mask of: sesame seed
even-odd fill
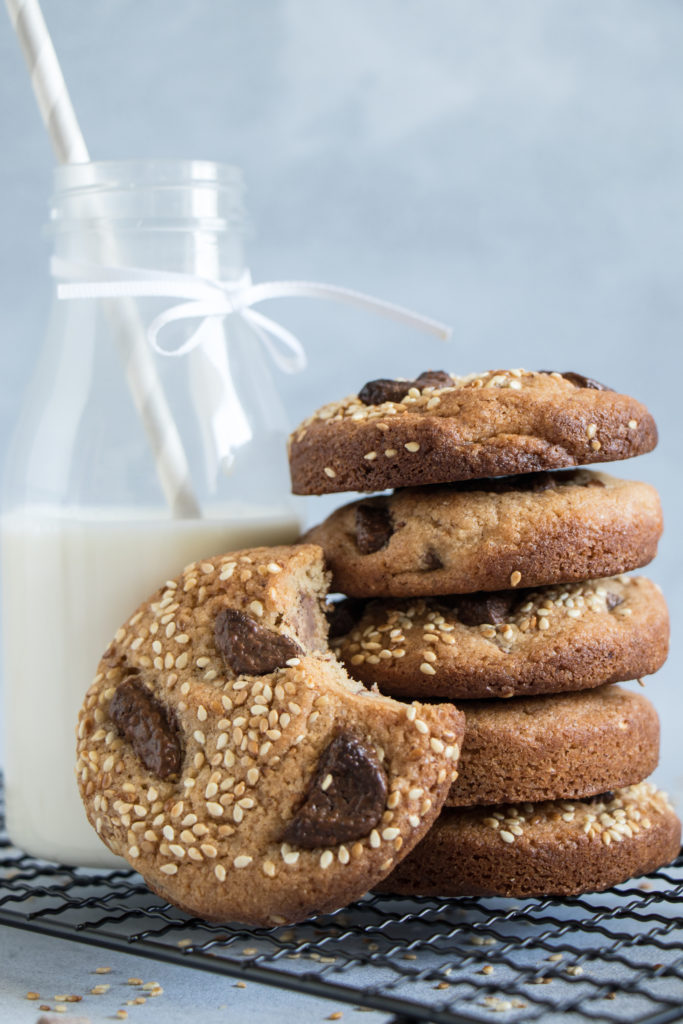
[[[248,605],[249,609],[252,613],[258,617],[262,616],[264,611],[263,606],[260,601],[254,600]]]
[[[385,828],[382,832],[382,838],[386,841],[391,841],[397,838],[400,834],[400,830],[394,827]]]
[[[409,721],[414,721],[416,717],[417,712],[417,708],[411,704],[406,710],[406,716]]]
[[[425,661],[433,663],[437,660],[437,656],[433,650],[427,650],[422,653],[422,656]]]
[[[165,864],[160,867],[161,872],[169,875],[173,875],[177,873],[178,869],[177,865],[173,864]]]
[[[599,451],[601,448],[601,444],[599,440],[595,439],[594,438],[591,442],[591,448],[595,451]]]
[[[430,663],[426,662],[422,662],[419,667],[420,672],[427,675],[435,675],[436,671]]]
[[[234,859],[233,866],[237,869],[241,869],[246,867],[252,863],[253,857],[246,855],[241,855]]]
[[[288,865],[292,865],[296,864],[299,858],[299,851],[292,851],[283,855],[284,862]]]
[[[419,719],[415,719],[415,726],[418,731],[423,734],[429,734],[429,729],[427,725],[423,720]]]
[[[371,848],[378,848],[381,843],[379,832],[374,828],[370,833],[369,840]]]
[[[349,852],[346,846],[343,845],[339,847],[337,855],[340,863],[345,864],[349,863],[350,857]]]
[[[522,576],[519,571],[516,570],[512,572],[510,578],[510,582],[511,586],[515,587],[521,582]]]
[[[333,853],[329,850],[325,850],[321,855],[320,860],[320,864],[321,868],[325,869],[331,865],[334,859]]]
[[[221,864],[217,864],[214,868],[214,873],[217,879],[221,882],[225,881],[226,877],[226,872],[225,867]]]
[[[325,777],[321,785],[322,791],[326,791],[329,788],[333,781],[333,776],[328,773]]]
[[[393,448],[389,448],[384,451],[384,453],[385,457],[390,458],[394,457],[397,454],[397,450]]]
[[[330,467],[325,467],[324,470],[325,475],[329,478],[335,478],[337,474],[336,474],[335,470]]]
[[[538,620],[538,626],[539,630],[544,631],[549,629],[549,620],[543,617]]]
[[[224,809],[222,805],[215,802],[207,802],[206,806],[209,814],[213,817],[219,817],[223,815]]]
[[[420,448],[420,444],[416,442],[409,442],[404,444],[404,448],[409,452],[414,453],[418,452]]]
[[[444,751],[445,747],[444,743],[438,738],[432,737],[430,740],[430,745],[433,751],[440,754]]]
[[[377,452],[373,450],[368,452],[363,455],[364,459],[368,461],[373,461],[377,459]]]
[[[629,429],[634,430],[638,427],[638,423],[635,419],[631,419],[630,421],[629,419],[628,425]]]
[[[597,430],[597,424],[591,422],[586,429],[586,435],[589,440],[595,437]]]
[[[414,828],[418,827],[420,823],[420,818],[416,815],[409,815],[408,820],[409,824]]]
[[[504,842],[509,844],[514,842],[514,835],[509,831],[500,829],[499,832],[500,837]]]

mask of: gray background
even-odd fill
[[[656,483],[662,494],[669,529],[651,573],[668,593],[674,622],[672,658],[647,688],[662,713],[664,729],[661,781],[683,798],[683,776],[678,749],[682,703],[677,628],[683,610],[678,469],[683,196],[683,4],[670,0],[544,0],[237,0],[177,2],[154,0],[45,1],[44,8],[93,158],[180,156],[233,161],[245,169],[251,218],[250,261],[254,278],[313,278],[360,288],[424,311],[453,324],[454,338],[447,346],[361,313],[315,302],[287,302],[269,308],[306,342],[311,366],[300,378],[278,378],[293,424],[323,401],[353,390],[373,375],[410,375],[428,366],[464,372],[496,366],[576,369],[636,395],[655,411],[663,438],[655,454],[615,470]],[[48,309],[47,242],[42,233],[53,159],[9,23],[0,19],[0,132],[4,155],[0,168],[0,245],[3,327],[0,357],[0,460],[40,345]],[[313,503],[308,517],[317,519],[323,506]]]

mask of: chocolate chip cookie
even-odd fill
[[[382,879],[425,833],[443,804],[455,775],[465,718],[451,706],[410,706],[370,692],[350,678],[327,649],[324,605],[327,583],[320,548],[306,546],[244,550],[190,565],[137,610],[119,631],[103,658],[79,716],[77,777],[88,818],[110,850],[127,858],[154,891],[189,912],[206,918],[268,925],[288,923],[345,905]]]
[[[554,469],[624,459],[652,450],[658,441],[654,419],[642,404],[576,372],[499,370],[462,377],[439,371],[427,371],[414,380],[375,380],[363,385],[358,394],[322,407],[294,431],[290,439],[290,466],[294,493],[319,494],[346,491],[370,491]]]
[[[654,707],[644,696],[617,686],[606,686],[595,690],[550,696],[513,698],[509,700],[470,701],[465,705],[466,727],[457,779],[451,788],[446,804],[455,807],[581,798],[639,783],[656,769],[659,753],[659,720]]]
[[[622,576],[532,590],[515,590],[448,597],[365,601],[350,598],[333,607],[330,630],[331,646],[353,676],[370,685],[376,682],[383,693],[405,698],[469,699],[573,691],[636,678],[658,671],[668,653],[669,619],[665,601],[657,585],[643,577]]]
[[[647,564],[654,556],[662,528],[661,510],[656,490],[648,484],[622,480],[586,469],[561,472],[541,473],[432,487],[406,488],[389,495],[355,501],[336,510],[321,524],[311,529],[304,540],[321,545],[333,574],[333,589],[352,597],[424,596],[534,587],[616,575]]]
[[[552,801],[443,812],[424,840],[378,888],[391,893],[431,896],[499,896],[523,898],[537,896],[571,896],[586,892],[605,890],[634,876],[648,873],[673,860],[680,851],[681,826],[665,794],[645,782],[583,801]]]

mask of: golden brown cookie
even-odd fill
[[[310,530],[304,539],[322,547],[333,576],[333,589],[351,596],[423,596],[523,588],[611,576],[645,565],[654,557],[663,525],[657,491],[649,485],[583,469],[431,487],[407,488],[389,495],[355,501],[334,511],[324,522]]]
[[[452,706],[409,706],[370,692],[350,678],[327,650],[323,607],[327,584],[320,549],[312,546],[251,549],[192,564],[143,604],[119,631],[104,656],[79,716],[77,777],[89,820],[112,851],[127,858],[155,892],[191,913],[211,919],[266,924],[290,923],[346,905],[384,877],[424,834],[442,806],[454,777],[465,720]]]
[[[331,645],[352,675],[369,685],[376,682],[383,693],[405,698],[469,699],[573,691],[636,678],[658,671],[668,653],[669,623],[666,603],[657,585],[643,577],[620,576],[529,591],[508,591],[438,598],[378,600],[367,603],[352,599],[335,606],[331,627]]]
[[[381,380],[368,382],[358,394],[322,407],[294,431],[290,439],[290,465],[294,493],[319,494],[346,491],[370,491],[561,468],[623,459],[652,450],[658,441],[654,419],[642,404],[577,373],[537,372],[522,370],[499,370],[462,377],[429,370],[415,380]]]
[[[554,801],[473,809],[444,811],[423,841],[378,888],[382,891],[420,896],[503,896],[520,898],[538,896],[570,896],[593,891],[603,891],[634,876],[645,874],[673,860],[680,851],[681,826],[665,794],[646,782],[584,801]]]
[[[659,752],[659,720],[653,705],[643,695],[615,686],[606,686],[594,690],[560,695],[469,702],[464,706],[466,721],[458,778],[451,788],[446,804],[454,807],[582,798],[635,784],[648,777],[657,767]]]

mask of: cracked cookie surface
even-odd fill
[[[465,718],[451,706],[408,706],[369,691],[349,677],[327,648],[324,603],[327,585],[321,550],[311,545],[244,550],[191,564],[178,578],[170,580],[123,625],[103,657],[79,715],[77,778],[88,818],[110,850],[126,858],[153,890],[183,909],[206,918],[269,925],[294,922],[347,904],[384,877],[424,834],[442,806],[455,775]]]
[[[651,413],[640,403],[577,373],[517,370],[496,370],[462,377],[440,371],[423,373],[415,381],[383,380],[368,382],[357,394],[322,407],[298,427],[290,437],[290,467],[294,493],[307,494],[378,490],[561,468],[625,459],[654,449],[658,434]]]

